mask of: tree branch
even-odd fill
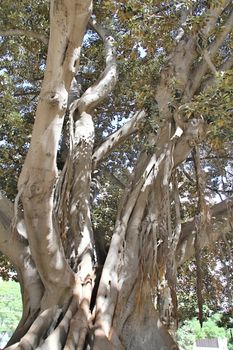
[[[14,97],[28,96],[32,95],[34,96],[38,96],[40,92],[38,91],[24,91],[26,92],[21,91],[23,92],[18,92],[14,93]]]
[[[114,173],[109,170],[105,168],[104,168],[103,172],[104,174],[111,182],[112,183],[116,185],[121,189],[124,190],[126,188],[126,184],[125,184],[115,175],[114,174]]]
[[[99,163],[105,159],[112,150],[118,146],[127,139],[130,135],[139,130],[139,127],[143,124],[143,120],[146,116],[146,112],[143,110],[141,110],[136,112],[132,118],[128,121],[119,129],[108,137],[95,151],[92,158],[93,160],[93,170],[97,167]]]
[[[19,267],[19,263],[18,261],[19,257],[24,251],[26,247],[23,241],[19,240],[15,237],[13,237],[11,230],[11,223],[14,215],[13,214],[13,205],[7,198],[0,195],[0,249],[3,254],[7,256],[12,263],[17,267],[15,268]]]
[[[41,303],[41,309],[45,308],[52,303],[60,302],[62,297],[69,298],[68,289],[71,293],[72,286],[75,282],[75,276],[65,257],[60,236],[54,218],[54,210],[53,206],[54,190],[57,174],[57,167],[56,163],[57,151],[63,124],[71,82],[76,72],[80,56],[83,39],[92,9],[92,1],[75,0],[71,2],[67,0],[51,1],[50,14],[50,37],[44,78],[37,108],[30,147],[18,183],[19,192],[22,191],[21,199],[23,204],[25,221],[27,230],[31,253],[42,281],[47,292]]]
[[[223,43],[226,37],[231,31],[233,27],[233,11],[232,11],[224,25],[223,24],[222,29],[217,36],[215,42],[208,47],[210,48],[208,48],[202,52],[203,56],[203,59],[192,75],[192,79],[190,84],[189,91],[190,96],[193,96],[199,87],[203,78],[203,77],[210,67],[210,61],[214,56]],[[211,69],[212,71],[213,69],[216,74],[216,69],[211,64]]]
[[[8,30],[0,30],[0,36],[4,37],[9,36],[27,36],[25,37],[36,39],[42,42],[43,44],[48,45],[48,38],[46,35],[28,30],[18,29],[10,29]]]
[[[85,111],[92,109],[102,101],[113,89],[117,81],[118,76],[117,75],[117,68],[115,48],[115,41],[112,36],[108,36],[105,29],[98,25],[94,22],[90,22],[92,27],[98,34],[104,42],[105,50],[105,57],[106,66],[103,72],[95,84],[88,88],[78,101],[77,99],[71,107],[71,112],[78,108],[80,112]]]
[[[230,70],[233,66],[233,55],[231,55],[217,70],[223,74],[224,74],[225,71]],[[204,91],[208,88],[215,86],[217,82],[216,76],[212,76],[208,78],[201,84],[201,90]]]
[[[233,209],[233,198],[230,198],[213,206],[209,211],[209,224],[207,228],[207,235],[202,232],[200,234],[200,239],[202,248],[212,244],[226,234],[232,232],[232,217],[231,213]],[[177,250],[177,264],[180,265],[193,256],[195,252],[194,244],[195,240],[195,233],[198,217],[188,222],[182,224],[182,231],[178,245]]]
[[[183,134],[179,137],[177,139],[175,146],[173,157],[173,168],[177,167],[180,164],[186,159],[191,152],[194,146],[198,144],[203,140],[206,133],[206,125],[204,121],[205,120],[193,118],[194,119],[190,120],[185,124],[184,125],[182,129],[183,130]],[[179,126],[178,123],[177,126]]]
[[[22,231],[25,229],[23,223],[21,222],[16,225],[17,231],[12,232],[11,225],[13,217],[13,204],[4,196],[0,195],[0,251],[10,260],[17,270],[21,288],[23,291],[23,300],[24,312],[19,326],[22,326],[30,314],[32,315],[39,306],[39,303],[44,290],[39,276],[32,260],[29,248],[25,239],[19,237],[18,230]]]
[[[206,36],[209,36],[215,27],[217,22],[218,18],[225,9],[226,9],[230,2],[230,0],[226,0],[219,2],[219,4],[217,7],[215,2],[210,8],[207,15],[209,19],[207,22],[206,26],[202,29],[202,33]]]

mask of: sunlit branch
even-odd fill
[[[95,169],[99,163],[101,161],[106,158],[111,151],[118,146],[127,139],[130,135],[139,130],[139,127],[143,124],[143,120],[146,116],[146,112],[143,110],[139,111],[137,111],[132,118],[128,121],[119,129],[108,137],[95,151],[93,155],[93,169]]]
[[[42,302],[44,308],[52,302],[56,304],[63,294],[68,298],[67,291],[75,281],[74,274],[65,257],[60,236],[55,223],[53,209],[54,189],[57,173],[57,167],[56,163],[57,151],[67,104],[68,92],[79,62],[80,50],[88,21],[92,10],[92,0],[85,1],[77,0],[71,2],[65,1],[51,1],[50,14],[51,14],[50,37],[44,78],[37,108],[30,147],[18,183],[18,190],[23,192],[21,198],[24,210],[24,215],[32,257],[45,287],[48,292]],[[51,293],[54,288],[57,293]],[[34,156],[35,152],[39,156]]]
[[[79,100],[76,100],[71,108],[71,112],[78,108],[80,112],[85,111],[92,109],[100,103],[113,89],[117,81],[118,76],[117,75],[117,68],[115,46],[116,44],[114,38],[111,36],[107,35],[106,30],[99,25],[94,22],[90,22],[92,27],[98,34],[104,42],[105,52],[105,59],[106,65],[104,70],[97,81],[90,87],[84,93]]]

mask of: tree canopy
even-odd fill
[[[232,48],[233,6],[230,0],[189,1],[113,1],[103,0],[80,2],[29,0],[18,2],[2,0],[0,12],[0,39],[1,153],[0,176],[1,189],[0,220],[1,225],[0,249],[5,255],[0,257],[4,267],[6,255],[16,268],[23,292],[24,311],[20,326],[11,344],[18,341],[37,320],[37,316],[48,309],[50,317],[58,320],[71,307],[75,315],[72,290],[78,290],[78,309],[85,314],[77,317],[90,327],[95,327],[96,349],[101,348],[102,337],[118,349],[142,349],[145,330],[140,327],[140,318],[148,313],[155,322],[158,316],[152,312],[152,301],[164,323],[173,328],[186,301],[181,285],[197,294],[200,321],[202,321],[203,291],[216,308],[223,302],[229,307],[232,284],[232,225],[233,159],[232,155],[233,129],[233,67]],[[173,349],[169,339],[163,345],[159,339],[166,339],[159,331],[149,338],[147,348],[157,339],[157,346]],[[179,312],[176,297],[177,288],[180,293],[181,308]],[[129,335],[133,328],[139,334],[133,341]],[[214,296],[208,284],[211,278],[215,287]],[[60,327],[58,322],[51,326],[51,333]],[[138,306],[143,305],[143,311],[138,318]],[[25,258],[19,262],[18,252]],[[33,287],[30,291],[29,281],[33,281]],[[87,301],[89,311],[82,305]],[[39,344],[35,342],[31,346],[32,350]],[[58,304],[60,315],[54,308]],[[12,239],[15,248],[9,246]],[[52,302],[52,290],[56,296]]]

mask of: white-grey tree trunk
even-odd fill
[[[144,110],[136,112],[134,116],[113,135],[109,136],[97,150],[93,150],[95,136],[94,123],[94,109],[112,90],[117,80],[117,74],[114,41],[102,27],[90,21],[93,3],[89,0],[52,0],[50,12],[51,28],[45,76],[40,95],[30,148],[19,181],[11,234],[9,234],[10,221],[13,215],[11,207],[5,199],[1,199],[0,224],[0,239],[1,249],[11,260],[17,269],[23,297],[23,317],[6,349],[48,349],[141,350],[172,350],[179,349],[161,319],[167,323],[175,318],[175,283],[177,266],[194,254],[194,236],[187,233],[195,225],[195,221],[181,225],[176,177],[176,169],[187,157],[193,148],[205,137],[206,127],[203,120],[193,119],[185,122],[177,106],[169,110],[169,102],[172,98],[171,76],[179,82],[183,101],[191,99],[200,83],[199,75],[191,84],[189,79],[193,63],[197,59],[196,36],[179,38],[170,57],[169,65],[163,70],[155,92],[159,113],[162,121],[158,133],[148,135],[148,148],[142,149],[120,204],[114,232],[98,285],[96,247],[91,219],[91,203],[90,192],[92,172],[111,151],[133,133],[137,132],[146,115]],[[104,42],[106,58],[106,66],[98,81],[68,105],[68,97],[72,90],[79,63],[81,45],[88,22]],[[63,170],[58,174],[56,163],[57,150],[62,130],[65,112],[69,115],[69,148]],[[220,224],[227,212],[216,207],[211,212]],[[209,32],[214,25],[212,17],[203,29]],[[210,237],[204,234],[200,238],[205,246],[209,243]],[[214,238],[219,238],[220,232],[213,226]],[[200,69],[209,70],[204,60]],[[221,12],[220,7],[215,7],[216,16]],[[218,48],[220,44],[212,48],[212,55]],[[11,239],[15,248],[10,250]],[[23,210],[20,209],[19,202],[23,203]]]

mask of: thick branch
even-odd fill
[[[199,87],[203,78],[203,77],[210,67],[209,62],[214,56],[223,43],[227,35],[231,32],[233,25],[233,11],[232,11],[228,19],[222,29],[217,36],[215,41],[208,49],[203,51],[203,59],[195,71],[193,72],[192,77],[191,84],[189,92],[190,96],[193,96]],[[206,56],[208,56],[208,60],[206,60]],[[206,55],[207,51],[209,55]],[[205,55],[204,54],[205,51]]]
[[[97,23],[92,22],[92,26],[100,36],[104,42],[105,50],[105,56],[106,66],[103,72],[100,76],[98,80],[93,86],[89,87],[79,100],[74,103],[73,109],[78,108],[80,112],[85,111],[92,109],[102,101],[113,89],[117,81],[117,69],[115,47],[115,39],[111,36],[107,36],[106,32],[103,28],[96,24]]]
[[[213,4],[210,8],[207,14],[208,18],[208,20],[206,26],[202,29],[202,33],[206,35],[204,36],[210,36],[215,27],[218,20],[218,18],[227,6],[229,5],[230,1],[231,0],[225,0],[220,2],[219,3],[216,7],[216,3],[213,3]]]
[[[45,75],[39,99],[30,148],[19,180],[18,187],[22,197],[25,220],[31,252],[44,285],[49,292],[42,307],[58,302],[64,294],[68,297],[67,289],[71,288],[74,281],[74,275],[65,258],[59,233],[54,222],[53,207],[54,187],[57,175],[56,156],[65,113],[67,105],[68,92],[73,78],[76,73],[82,43],[87,24],[91,14],[92,6],[92,0],[85,1],[77,0],[71,2],[66,0],[56,0],[51,2],[51,28]]]
[[[209,88],[216,86],[217,82],[216,75],[215,76],[211,76],[211,77],[206,79],[201,85],[201,90],[204,91]],[[223,75],[225,71],[232,69],[233,65],[233,56],[230,56],[218,69],[219,73],[220,71]]]
[[[194,146],[198,144],[203,140],[206,133],[206,127],[205,123],[202,119],[198,119],[194,118],[194,119],[188,121],[183,127],[184,131],[182,135],[181,136],[177,138],[177,141],[175,145],[173,157],[173,168],[177,167],[177,166],[185,160],[191,152]],[[177,123],[177,127],[179,126]]]
[[[219,239],[224,235],[232,231],[232,216],[231,212],[233,209],[233,199],[231,198],[215,205],[210,209],[209,214],[209,224],[207,228],[207,235],[202,232],[200,234],[200,239],[202,247],[204,247],[212,244]],[[178,244],[177,251],[177,261],[178,265],[180,265],[187,260],[194,256],[195,250],[194,251],[195,233],[198,218],[194,218],[193,220],[182,224],[182,233]]]
[[[2,253],[8,257],[13,264],[17,267],[19,267],[18,261],[19,257],[24,251],[26,247],[24,243],[15,238],[15,240],[12,236],[11,228],[11,224],[13,217],[13,206],[12,204],[7,198],[0,195],[0,249]]]
[[[0,30],[0,36],[4,37],[5,36],[25,36],[29,38],[37,39],[42,42],[46,45],[48,44],[48,39],[46,35],[28,30],[18,29],[10,29],[8,30]]]
[[[139,111],[137,111],[132,118],[128,121],[119,129],[108,137],[95,151],[93,155],[93,170],[97,167],[99,163],[105,159],[112,150],[118,146],[127,139],[130,135],[139,130],[140,126],[141,126],[146,115],[146,112],[143,110]]]
[[[32,315],[39,306],[39,302],[43,293],[43,287],[39,276],[32,261],[30,251],[25,239],[19,236],[18,232],[10,230],[12,229],[11,223],[13,218],[13,205],[7,198],[0,195],[0,249],[3,254],[6,255],[11,262],[15,267],[17,271],[23,296],[23,316],[19,326],[22,326],[30,314]],[[25,228],[24,227],[23,222],[19,222],[15,227],[22,232]]]

